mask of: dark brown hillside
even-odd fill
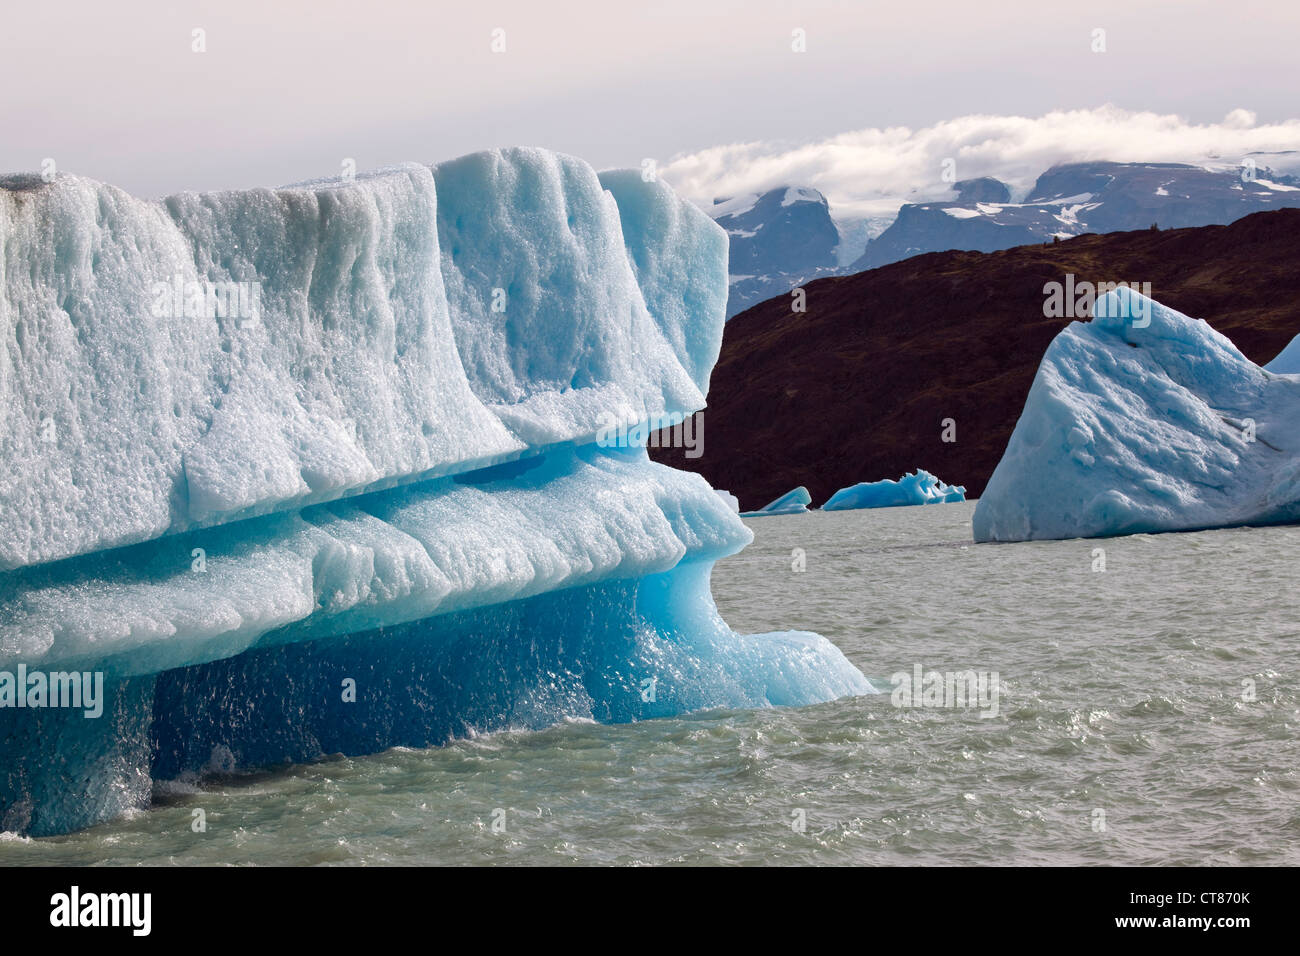
[[[757,508],[798,484],[807,485],[817,506],[839,488],[859,481],[892,478],[921,466],[978,497],[1000,458],[1047,344],[1070,319],[1045,319],[1043,286],[1073,273],[1077,281],[1150,283],[1153,298],[1188,315],[1206,319],[1258,364],[1271,360],[1300,329],[1300,209],[1253,214],[1231,225],[1084,236],[1053,244],[1024,246],[993,253],[948,252],[928,254],[855,275],[817,280],[806,287],[807,313],[791,314],[789,295],[761,303],[729,321],[708,396],[702,458],[690,459],[674,448],[651,451],[655,459],[702,473],[714,486],[736,493],[744,508]],[[941,442],[942,419],[956,421],[956,443]]]

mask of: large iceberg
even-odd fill
[[[154,778],[436,742],[467,732],[545,725],[570,716],[621,722],[711,707],[804,704],[873,690],[861,673],[821,636],[801,632],[738,636],[717,615],[707,585],[713,562],[746,546],[752,534],[702,478],[650,462],[643,447],[606,447],[595,438],[615,410],[653,423],[701,409],[721,339],[726,296],[726,235],[701,212],[635,172],[596,173],[581,161],[541,150],[511,149],[273,190],[182,195],[151,203],[82,177],[0,179],[0,670],[0,828],[36,834],[63,832],[148,804]]]
[[[976,507],[972,525],[977,542],[1102,536],[1300,521],[1300,446],[1295,442],[1300,421],[1300,376],[1275,374],[1254,364],[1203,320],[1194,320],[1122,286],[1097,300],[1091,322],[1072,322],[1049,344],[1009,444]]]
[[[863,482],[839,490],[822,505],[822,511],[847,510],[957,502],[965,500],[965,486],[949,486],[924,469],[919,469],[915,472],[906,474],[897,480],[885,479],[873,482]]]

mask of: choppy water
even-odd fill
[[[886,693],[802,709],[725,712],[621,726],[570,724],[535,733],[504,733],[423,751],[397,750],[165,791],[151,812],[62,838],[0,840],[0,865],[113,863],[458,864],[500,863],[1213,864],[1300,863],[1300,689],[1300,627],[1293,606],[1300,591],[1300,527],[992,546],[970,545],[969,504],[754,519],[755,544],[716,568],[713,588],[723,615],[739,631],[809,628],[829,637]],[[998,716],[985,719],[978,709],[900,708],[891,704],[890,675],[916,665],[943,671],[997,671],[1000,681]],[[190,829],[196,807],[206,811],[207,833]],[[794,548],[805,552],[806,572],[792,571]],[[1105,571],[1095,571],[1095,548],[1104,548]]]

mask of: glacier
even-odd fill
[[[896,480],[886,479],[873,482],[863,482],[838,490],[821,506],[821,510],[826,511],[903,506],[965,501],[965,490],[964,486],[949,486],[924,469],[918,469]]]
[[[614,410],[651,423],[702,409],[725,318],[727,238],[703,213],[635,170],[597,173],[578,158],[519,147],[286,187],[142,199],[80,176],[0,178],[0,469],[0,673],[103,674],[103,716],[89,719],[79,709],[13,706],[0,694],[0,828],[35,835],[67,832],[147,805],[156,779],[442,742],[467,733],[545,726],[570,717],[624,722],[709,708],[806,704],[875,690],[831,643],[806,631],[739,636],[718,615],[708,587],[712,564],[753,539],[732,508],[700,477],[651,462],[642,447],[604,447],[595,438]]]
[[[769,503],[759,510],[741,513],[741,517],[755,517],[777,515],[804,514],[809,513],[808,507],[811,503],[811,496],[806,487],[798,486]]]
[[[1193,319],[1123,286],[1098,298],[1089,322],[1072,322],[1049,344],[1007,447],[973,513],[973,533],[977,542],[1094,537],[1294,522],[1300,519],[1300,449],[1295,439],[1300,413],[1300,377],[1256,366],[1204,320]]]

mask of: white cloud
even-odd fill
[[[707,208],[713,199],[788,185],[813,186],[825,194],[836,217],[853,218],[892,216],[902,202],[934,200],[951,197],[951,184],[943,180],[944,160],[953,160],[956,180],[991,175],[1011,185],[1014,199],[1026,194],[1039,174],[1056,163],[1080,161],[1181,162],[1223,167],[1236,165],[1253,153],[1258,163],[1282,171],[1300,170],[1300,119],[1259,126],[1250,110],[1234,109],[1221,122],[1197,125],[1175,115],[1130,111],[1109,105],[1089,110],[1055,111],[1040,117],[969,115],[917,130],[904,127],[867,128],[808,143],[762,141],[725,145],[674,157],[662,170],[664,178],[681,194]],[[1258,154],[1294,150],[1295,155],[1270,157]]]

